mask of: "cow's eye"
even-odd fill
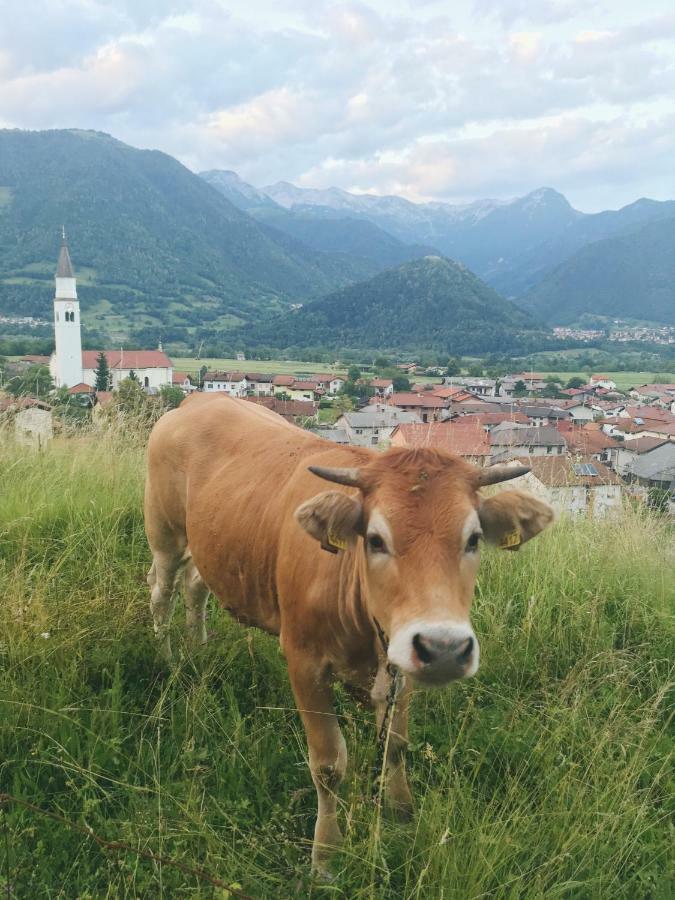
[[[376,534],[368,535],[367,541],[369,550],[374,553],[382,553],[386,552],[386,546],[384,541],[380,535]]]
[[[467,542],[465,549],[465,553],[475,553],[478,549],[479,543],[481,536],[482,536],[480,532],[474,532],[470,537]]]

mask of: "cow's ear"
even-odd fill
[[[514,489],[503,491],[489,498],[481,498],[481,504],[478,511],[483,533],[487,541],[503,549],[516,550],[523,544],[538,534],[554,520],[554,511],[549,504],[530,493]]]
[[[295,512],[296,519],[308,534],[318,540],[323,548],[335,553],[339,550],[345,550],[356,541],[357,537],[363,533],[363,512],[360,500],[339,491],[327,491],[316,495],[299,506]]]

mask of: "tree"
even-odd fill
[[[398,392],[410,391],[411,387],[410,380],[406,376],[400,375],[396,375],[392,380],[393,386],[393,391]]]
[[[361,371],[359,367],[355,365],[351,365],[348,369],[347,376],[349,381],[354,383],[358,381],[361,375]]]
[[[478,364],[472,364],[468,369],[468,375],[472,377],[482,377],[484,371],[482,365]]]
[[[160,386],[159,394],[162,405],[168,409],[174,409],[178,407],[183,400],[185,396],[180,388],[174,385],[167,385]]]
[[[140,381],[137,375],[133,369],[131,369],[129,373],[128,378],[133,381],[140,383]]]
[[[460,375],[461,371],[461,360],[456,357],[449,357],[447,364],[447,376],[451,376],[449,377]]]
[[[96,392],[103,391],[109,391],[111,386],[111,375],[106,356],[101,350],[97,357],[97,364],[95,372],[95,383],[94,387]]]
[[[584,379],[578,376],[574,376],[567,381],[566,385],[566,389],[577,389],[581,387],[585,383]]]
[[[374,367],[379,370],[385,369],[390,365],[389,361],[387,357],[381,356],[377,356],[374,361]]]
[[[526,396],[528,392],[527,387],[524,381],[518,380],[515,384],[513,394],[517,397],[522,397]]]
[[[15,396],[32,395],[41,398],[45,398],[53,389],[54,385],[47,365],[37,365],[29,368],[22,374],[13,378],[7,383],[6,388],[8,392]]]

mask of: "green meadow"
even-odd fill
[[[309,845],[315,809],[305,743],[278,646],[271,637],[240,627],[212,605],[207,647],[191,653],[183,642],[181,604],[173,621],[177,666],[168,673],[156,662],[145,577],[150,562],[142,522],[143,438],[131,428],[115,433],[57,439],[40,455],[0,442],[0,834],[0,896],[24,898],[227,898],[237,891],[254,898],[420,898],[454,900],[489,898],[594,898],[667,900],[673,896],[672,678],[675,655],[673,530],[664,519],[630,510],[616,522],[562,521],[516,554],[485,551],[472,619],[482,645],[482,667],[474,679],[437,692],[420,692],[413,698],[409,768],[418,811],[410,825],[387,821],[369,798],[376,735],[371,713],[335,691],[350,756],[339,812],[347,843],[335,859],[335,881],[316,885],[309,877]]]

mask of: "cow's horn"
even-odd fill
[[[333,467],[309,466],[309,471],[321,478],[331,482],[356,487],[360,487],[360,473],[358,468],[344,467]]]
[[[479,485],[483,486],[495,484],[507,480],[516,478],[526,474],[532,470],[527,466],[518,466],[496,465],[479,470]]]

